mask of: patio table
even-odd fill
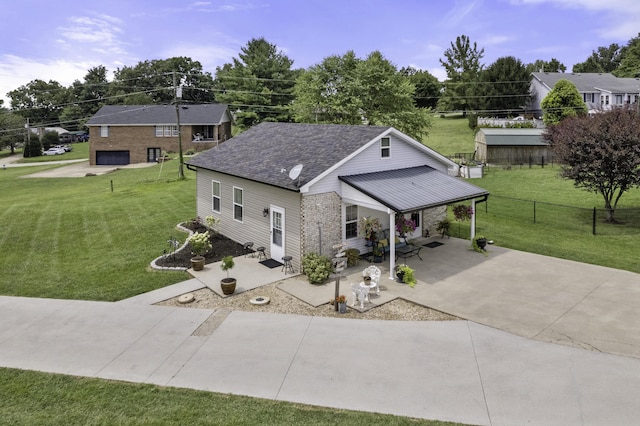
[[[410,245],[403,246],[395,249],[396,257],[396,262],[400,257],[404,258],[405,263],[407,258],[414,256],[416,256],[423,260],[420,255],[420,251],[422,248],[422,246],[417,246],[409,244]]]

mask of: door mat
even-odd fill
[[[281,266],[283,266],[283,263],[281,263],[273,259],[266,259],[268,260],[260,261],[259,263],[267,267],[272,269]]]
[[[431,248],[434,248],[442,245],[445,244],[440,242],[434,241],[433,241],[428,243],[423,245],[423,246]]]

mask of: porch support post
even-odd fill
[[[389,279],[395,279],[394,268],[395,270],[395,212],[390,210],[389,215],[389,224],[390,222],[389,231],[389,242],[388,240],[389,248]]]
[[[476,220],[476,210],[475,199],[471,199],[471,205],[473,213],[471,217],[471,218],[470,238],[472,241],[475,236]]]

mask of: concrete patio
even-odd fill
[[[433,248],[424,246],[419,253],[423,260],[417,257],[407,258],[406,263],[416,270],[417,285],[413,288],[389,278],[389,261],[377,265],[382,271],[380,295],[370,294],[370,303],[365,304],[364,311],[399,298],[485,325],[524,337],[592,350],[640,358],[640,337],[635,329],[640,320],[640,274],[507,249],[492,245],[487,246],[487,256],[470,250],[469,241],[453,238],[432,238],[421,240],[420,245],[434,241],[443,244]],[[333,299],[335,292],[335,281],[319,285],[309,284],[304,275],[286,275],[280,267],[271,269],[259,264],[256,258],[238,256],[232,275],[238,279],[237,293],[275,282],[280,289],[313,306],[319,306]],[[189,271],[195,278],[185,292],[206,286],[223,297],[218,281],[227,275],[215,264],[208,264],[203,271]],[[362,281],[361,271],[370,264],[362,259],[358,266],[347,269],[340,281],[340,294],[351,296],[350,284]],[[353,307],[349,299],[350,309],[361,310],[359,304]]]

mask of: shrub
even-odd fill
[[[331,262],[329,258],[315,253],[308,253],[302,257],[302,263],[303,273],[307,275],[308,281],[312,284],[319,284],[324,282],[329,276],[331,272]]]
[[[208,232],[201,233],[196,232],[188,238],[188,241],[193,253],[198,256],[203,256],[207,251],[211,250],[212,246],[210,240],[210,236]]]
[[[217,229],[216,228],[220,223],[221,219],[218,219],[212,215],[210,215],[205,217],[205,222],[206,220],[207,225],[214,234],[214,235],[218,233]]]

